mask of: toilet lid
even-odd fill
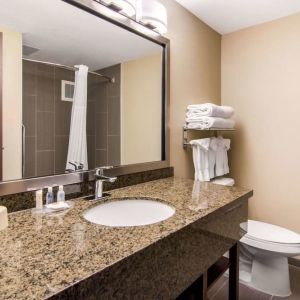
[[[274,225],[262,222],[252,220],[248,220],[248,223],[243,223],[240,225],[242,229],[246,231],[246,235],[252,238],[276,243],[289,244],[300,244],[300,235],[294,232],[279,226]]]

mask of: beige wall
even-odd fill
[[[300,223],[299,219],[300,205],[299,185],[300,181],[300,139],[299,135],[300,121],[300,13],[288,17],[223,36],[222,43],[222,104],[232,105],[237,110],[238,129],[233,138],[233,149],[231,153],[231,163],[234,177],[239,185],[253,188],[255,196],[250,202],[250,217],[256,219],[284,226],[300,233]]]
[[[170,108],[170,151],[171,165],[175,167],[175,176],[184,177],[193,177],[194,172],[193,168],[191,150],[183,150],[182,143],[182,127],[184,123],[184,118],[186,106],[192,103],[211,102],[220,103],[221,93],[220,73],[221,59],[221,36],[194,16],[173,0],[162,0],[168,11],[168,34],[165,35],[170,39],[171,45],[171,74],[170,78],[171,82],[171,88],[170,95],[171,99]]]
[[[3,32],[3,148],[4,146],[3,155],[3,180],[9,180],[19,178],[22,176],[22,141],[21,137],[22,131],[21,127],[22,123],[22,36],[20,33],[4,28],[0,28],[0,32]]]
[[[161,54],[156,54],[121,64],[121,165],[157,161],[161,160],[161,81]]]

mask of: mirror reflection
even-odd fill
[[[2,73],[2,141],[1,180],[9,180],[66,173],[78,170],[87,170],[106,165],[124,165],[156,161],[160,161],[162,156],[162,117],[162,47],[60,0],[16,0],[10,1],[0,0],[0,48],[2,55],[0,66]]]

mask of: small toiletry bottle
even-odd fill
[[[50,204],[53,203],[53,192],[52,187],[48,187],[48,191],[46,195],[46,204]]]
[[[42,210],[43,208],[43,191],[41,190],[37,190],[35,194],[36,200],[36,209],[38,210]]]
[[[61,185],[60,184],[59,189],[57,195],[57,202],[64,202],[65,200],[65,193],[63,189],[63,186]]]
[[[7,208],[3,206],[0,206],[0,230],[2,230],[8,227],[8,217]]]

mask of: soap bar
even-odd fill
[[[46,206],[47,208],[56,210],[65,209],[69,208],[71,206],[68,203],[64,202],[58,202],[54,203],[48,204]]]
[[[8,225],[8,219],[7,208],[3,206],[0,206],[0,230],[1,230],[5,229]]]

